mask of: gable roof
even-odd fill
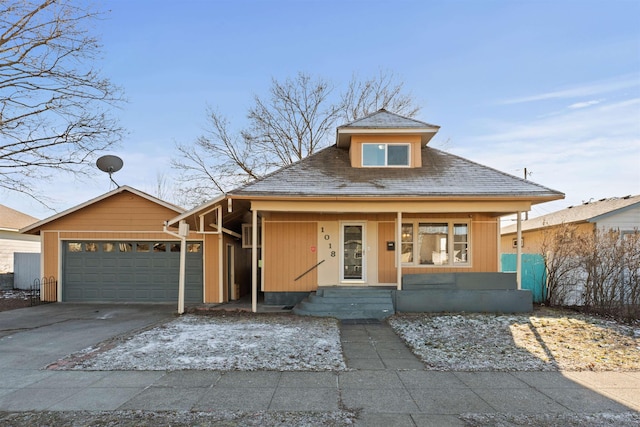
[[[229,193],[230,196],[295,197],[365,197],[369,196],[413,198],[454,197],[474,198],[497,197],[537,199],[536,203],[563,198],[562,193],[439,150],[427,146],[422,149],[422,168],[352,168],[348,150],[332,146],[296,163],[283,168],[259,180],[252,182]]]
[[[434,125],[411,118],[405,117],[382,109],[349,123],[342,125],[337,128],[336,145],[339,147],[348,147],[350,143],[350,139],[352,135],[357,134],[417,134],[421,135],[421,144],[426,145],[439,129],[439,126]]]
[[[12,231],[16,231],[33,223],[38,221],[38,219],[29,215],[25,214],[21,212],[0,204],[0,230]]]
[[[30,225],[20,230],[21,233],[26,233],[33,232],[40,228],[44,225],[91,205],[106,199],[112,196],[126,191],[131,193],[174,211],[178,214],[183,213],[185,209],[167,202],[136,189],[125,185],[117,188],[109,192],[59,213]]]
[[[586,202],[581,205],[575,206],[571,206],[565,209],[521,222],[522,231],[533,230],[556,225],[565,224],[587,222],[595,222],[607,216],[635,207],[640,207],[640,194],[635,196],[615,197],[603,199],[593,202]],[[512,224],[503,228],[501,232],[503,234],[515,233],[517,230],[517,224]]]

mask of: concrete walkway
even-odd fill
[[[41,369],[64,354],[74,352],[85,342],[77,343],[70,337],[80,338],[84,322],[66,322],[65,333],[71,338],[55,349],[47,338],[46,329],[5,335],[0,341],[0,411],[110,411],[114,410],[187,411],[337,411],[344,408],[362,409],[359,426],[463,426],[457,415],[463,413],[572,413],[627,412],[640,409],[640,372],[619,373],[497,372],[438,372],[425,370],[422,364],[385,323],[343,323],[341,327],[344,354],[350,371],[342,372],[308,372],[120,371],[57,371]]]

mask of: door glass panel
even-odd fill
[[[344,277],[343,275],[344,280],[363,280],[363,247],[362,243],[363,233],[363,225],[345,225],[344,228]]]

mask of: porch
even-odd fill
[[[341,319],[361,319],[370,318],[383,319],[397,312],[458,312],[513,313],[531,312],[533,308],[531,291],[518,289],[515,273],[469,273],[414,274],[407,274],[402,277],[402,291],[392,287],[342,287],[336,286],[320,287],[295,305],[293,313],[302,315],[335,317]]]

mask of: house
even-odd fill
[[[38,219],[3,205],[0,205],[0,275],[7,276],[7,282],[6,287],[13,288],[13,276],[8,274],[14,272],[14,253],[36,253],[40,252],[40,237],[21,234],[19,230],[28,225],[37,221]]]
[[[223,303],[249,294],[255,312],[259,293],[267,304],[295,306],[298,313],[332,314],[338,309],[340,316],[383,317],[394,311],[474,310],[479,311],[526,311],[531,309],[531,292],[518,289],[516,275],[499,273],[500,216],[531,210],[531,205],[562,198],[562,193],[427,146],[440,127],[382,110],[336,129],[336,144],[188,211],[126,186],[122,187],[21,230],[25,233],[43,237],[43,272],[57,277],[56,296],[57,301],[110,301],[153,302],[178,301],[178,312],[183,313],[185,303]],[[354,310],[366,299],[377,313]]]
[[[252,303],[255,312],[258,293],[263,293],[265,304],[307,305],[322,298],[336,302],[377,289],[384,290],[397,309],[409,311],[477,310],[481,311],[524,310],[531,307],[531,293],[518,290],[516,281],[509,276],[500,276],[500,217],[529,210],[535,204],[564,198],[562,193],[427,146],[440,127],[380,110],[368,116],[337,128],[336,144],[219,197],[168,221],[169,225],[187,224],[203,238],[206,257],[204,268],[206,302],[226,302],[239,281],[236,276],[238,259],[249,263]],[[311,307],[301,307],[298,312],[313,311]],[[241,240],[242,252],[232,243]],[[425,288],[432,292],[425,297]]]
[[[43,253],[41,269],[45,277],[54,277],[53,289],[44,289],[42,293],[47,300],[74,302],[173,302],[178,301],[178,287],[181,251],[185,251],[186,274],[184,298],[187,302],[198,303],[203,302],[203,270],[204,252],[202,236],[194,234],[179,235],[178,230],[169,229],[164,226],[166,220],[183,213],[183,209],[127,186],[122,186],[98,197],[48,218],[25,227],[21,231],[26,236],[39,236],[42,240]]]
[[[577,206],[573,206],[545,215],[523,221],[521,226],[522,240],[521,249],[523,253],[538,254],[539,255],[546,231],[561,225],[572,225],[576,227],[576,232],[594,231],[598,229],[611,230],[619,230],[622,234],[637,232],[640,228],[640,195],[606,198],[595,201],[589,201]],[[502,228],[502,247],[504,253],[515,253],[517,248],[516,241],[516,224]]]

